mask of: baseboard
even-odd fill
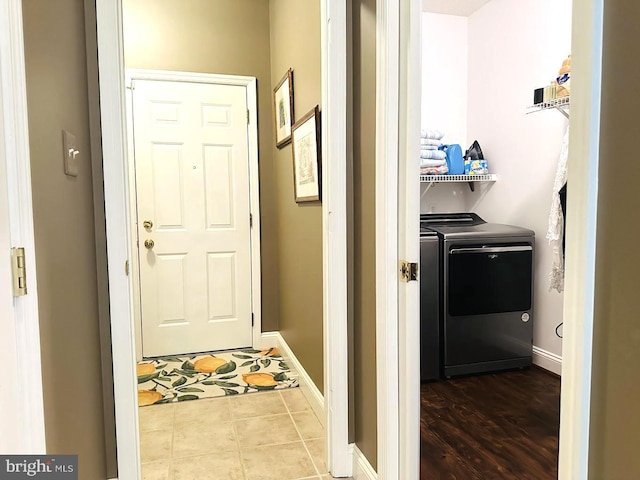
[[[562,357],[538,347],[534,346],[533,349],[533,364],[550,371],[560,376],[562,372]]]
[[[366,457],[355,444],[350,444],[350,450],[353,460],[353,480],[377,480],[377,473],[371,465]]]
[[[293,352],[279,332],[272,332],[272,334],[277,340],[277,346],[285,360],[291,368],[293,375],[297,375],[298,382],[301,390],[307,400],[321,423],[326,429],[326,417],[324,403],[324,397]]]
[[[277,347],[278,345],[278,339],[280,336],[279,332],[263,332],[260,337],[259,341],[254,343],[253,348],[257,348],[261,349]]]

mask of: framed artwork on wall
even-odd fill
[[[290,143],[291,141],[292,126],[294,121],[294,108],[293,85],[293,70],[289,68],[274,90],[275,135],[277,148],[281,148]]]
[[[292,130],[294,185],[294,191],[295,201],[299,203],[306,202],[321,201],[321,128],[319,107],[315,106],[312,110],[293,125]]]

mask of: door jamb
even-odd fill
[[[327,418],[327,449],[329,470],[336,476],[350,476],[352,468],[348,442],[348,391],[347,328],[346,206],[346,5],[342,0],[321,0],[322,76],[322,114],[324,161],[323,201],[324,301],[324,348],[325,386],[324,393]],[[140,478],[140,465],[134,342],[132,290],[131,278],[125,275],[125,263],[131,259],[131,230],[125,219],[129,203],[128,174],[124,160],[127,153],[125,120],[126,116],[122,14],[122,0],[96,0],[100,85],[105,202],[109,272],[114,381],[119,478]]]
[[[261,306],[261,253],[260,230],[259,177],[257,112],[257,81],[255,77],[245,76],[157,70],[141,69],[126,69],[126,91],[128,156],[126,160],[130,180],[129,193],[131,200],[129,211],[129,222],[133,233],[132,242],[131,276],[134,287],[134,328],[136,332],[136,348],[138,361],[142,358],[141,323],[139,292],[138,251],[135,247],[137,236],[135,213],[135,175],[133,126],[132,121],[133,108],[131,87],[133,80],[147,80],[241,86],[245,88],[249,121],[247,130],[248,138],[248,156],[249,178],[250,212],[252,219],[252,225],[250,229],[251,273],[251,306],[254,322],[252,329],[252,347],[258,348],[273,346],[264,344],[262,337]]]
[[[9,316],[12,322],[0,322],[0,330],[3,340],[9,341],[9,348],[0,352],[0,358],[7,362],[9,374],[4,383],[10,387],[1,401],[0,422],[4,428],[0,428],[0,451],[21,454],[44,454],[46,450],[44,407],[42,384],[39,317],[31,178],[23,25],[21,0],[0,0],[0,163],[0,180],[3,184],[1,191],[7,195],[6,211],[2,214],[8,214],[9,227],[8,236],[11,246],[25,247],[28,295],[13,298],[13,310]],[[9,261],[9,252],[4,250],[2,262]],[[11,288],[7,284],[5,293],[10,295]]]

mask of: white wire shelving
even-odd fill
[[[427,183],[427,190],[432,187],[434,183],[468,183],[471,191],[475,191],[474,183],[479,182],[493,182],[497,181],[498,177],[496,174],[483,174],[477,175],[420,175],[420,183]]]
[[[528,108],[527,114],[535,113],[540,111],[552,109],[556,109],[561,113],[567,118],[569,118],[570,100],[570,96],[566,96],[547,101],[539,104],[533,105]]]

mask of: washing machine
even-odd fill
[[[421,230],[435,232],[438,237],[439,253],[439,288],[438,297],[441,376],[448,377],[526,367],[532,365],[532,345],[534,314],[533,303],[533,271],[535,235],[532,230],[516,226],[488,223],[474,213],[453,213],[449,214],[421,214]]]
[[[421,228],[420,235],[420,263],[419,267],[420,283],[420,321],[421,329],[420,340],[421,362],[421,381],[438,380],[441,374],[440,323],[439,298],[440,294],[440,249],[438,233],[428,228]]]

